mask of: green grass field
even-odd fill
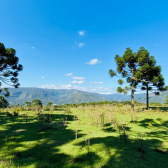
[[[115,106],[103,105],[104,106],[71,108],[71,113],[67,114],[64,109],[58,109],[51,114],[51,122],[44,122],[35,117],[33,111],[24,111],[19,114],[19,116],[6,116],[6,110],[0,113],[0,167],[5,167],[14,168],[18,167],[35,168],[100,168],[168,168],[168,153],[166,152],[168,148],[168,112],[157,109],[147,111],[143,110],[138,110],[133,113],[130,110],[130,106],[127,105],[119,107]],[[26,123],[26,119],[22,116],[23,112],[29,116],[27,124]]]

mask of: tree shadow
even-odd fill
[[[75,137],[75,131],[65,127],[57,125],[58,123],[62,123],[62,118],[66,118],[68,115],[56,114],[52,114],[52,123],[57,123],[57,124],[41,123],[35,119],[31,118],[31,122],[26,124],[24,119],[19,117],[8,117],[1,115],[2,119],[0,122],[3,126],[4,130],[0,130],[0,147],[1,151],[8,151],[3,154],[7,157],[12,157],[12,163],[11,167],[25,167],[32,166],[39,168],[46,168],[55,167],[66,168],[75,167],[73,168],[84,167],[92,168],[100,167],[107,168],[112,167],[121,168],[130,167],[128,168],[142,167],[140,168],[154,167],[152,168],[158,167],[167,168],[167,155],[163,155],[154,151],[153,149],[158,147],[167,137],[167,133],[165,131],[161,131],[157,130],[146,134],[154,139],[148,139],[144,136],[143,142],[144,158],[141,158],[141,152],[138,150],[141,146],[141,141],[140,137],[134,138],[128,135],[127,138],[127,142],[125,143],[123,132],[121,132],[121,136],[119,136],[119,132],[115,130],[115,135],[111,136],[113,132],[110,131],[108,125],[103,131],[108,135],[105,137],[90,137],[89,156],[87,153],[87,146],[85,140],[82,138],[86,135],[79,132],[82,130],[78,130],[78,136],[79,140],[74,141]],[[67,154],[60,149],[65,145],[67,145],[73,141],[74,148],[78,154],[74,156],[70,154]],[[146,127],[146,122],[155,122],[152,120],[146,119],[135,124],[139,124],[139,126]],[[163,121],[158,118],[158,121],[162,122],[166,126],[168,125],[168,121]],[[40,130],[44,125],[49,126],[46,130]],[[26,130],[15,133],[15,141],[14,138],[14,130]],[[68,122],[72,121],[74,116],[70,115]],[[7,142],[4,141],[7,134]],[[97,144],[100,148],[94,148]],[[153,126],[157,128],[157,124]],[[21,146],[21,148],[25,150],[19,150]],[[158,140],[154,137],[159,137]],[[130,127],[127,128],[130,130]]]

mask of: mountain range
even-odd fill
[[[125,95],[117,93],[113,94],[101,94],[90,92],[76,90],[72,89],[72,90],[61,89],[57,90],[51,89],[47,89],[28,87],[21,87],[16,89],[14,88],[9,88],[10,96],[9,98],[6,98],[10,105],[13,105],[22,104],[25,102],[30,102],[35,99],[38,99],[42,101],[43,105],[45,105],[49,102],[60,105],[63,104],[71,104],[75,103],[76,98],[76,94],[79,99],[78,103],[96,102],[108,100],[106,101],[130,101],[131,99],[131,95]],[[168,94],[168,91],[166,91],[161,93],[161,94],[157,96],[153,94],[149,94],[149,102],[153,102],[164,103],[166,98]],[[145,92],[140,94],[135,94],[135,100],[142,103],[146,103],[146,96]]]

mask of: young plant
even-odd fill
[[[77,127],[76,129],[75,132],[76,130],[76,135],[75,139],[77,140],[78,131]]]
[[[88,138],[89,139],[85,139],[85,140],[87,147],[88,155],[89,157],[89,151],[90,143],[90,139]]]

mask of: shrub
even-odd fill
[[[22,110],[19,108],[14,108],[13,112],[13,116],[18,116],[20,111]]]
[[[13,115],[9,112],[5,112],[7,113],[7,116],[11,116]]]

